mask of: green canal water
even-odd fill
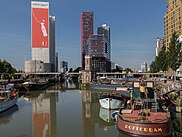
[[[74,89],[75,85],[69,84],[58,84],[48,89],[43,91],[33,91],[19,98],[17,105],[12,108],[11,109],[0,114],[0,137],[129,137],[129,136],[118,132],[115,123],[111,120],[110,115],[113,112],[100,108],[98,97],[98,93],[94,91]],[[174,132],[173,136],[180,136],[179,132],[182,131],[182,117],[181,113],[179,113],[174,117],[177,130],[179,130],[178,135]],[[69,90],[63,87],[70,87],[71,89]]]

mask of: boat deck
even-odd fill
[[[125,110],[120,113],[122,113],[121,116],[123,119],[124,120],[132,122],[143,123],[157,123],[155,122],[160,123],[160,122],[164,123],[162,122],[167,122],[170,116],[170,114],[165,112],[152,112],[148,111],[147,113],[142,113],[141,110],[135,110],[129,111]]]

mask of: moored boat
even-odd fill
[[[42,90],[48,87],[49,85],[49,83],[47,82],[36,82],[28,81],[30,82],[25,82],[23,83],[23,87],[28,91],[41,90]]]
[[[110,80],[106,78],[100,78],[99,83],[102,84],[111,84],[111,80]]]
[[[99,102],[101,107],[109,110],[114,109],[118,109],[122,107],[124,107],[124,106],[126,102],[126,100],[130,99],[129,98],[128,96],[124,96],[122,93],[118,92],[113,92],[109,93],[105,93],[100,95],[100,97]]]
[[[117,117],[117,129],[121,132],[134,136],[162,136],[169,136],[172,132],[172,125],[171,120],[170,113],[165,110],[160,110],[159,112],[159,102],[156,101],[156,94],[153,89],[153,87],[154,83],[150,81],[148,83],[146,80],[145,84],[142,80],[142,82],[139,82],[133,83],[134,87],[132,88],[134,88],[138,87],[140,92],[141,98],[136,99],[132,98],[134,94],[131,94],[131,100],[129,100],[126,108],[120,110]],[[149,97],[149,92],[150,94],[153,90],[154,94],[154,96],[152,95],[150,99]]]
[[[124,133],[137,136],[168,136],[171,134],[172,130],[172,124],[170,118],[170,114],[166,112],[148,112],[149,116],[144,116],[145,113],[144,112],[142,117],[141,114],[141,112],[137,110],[131,111],[125,110],[121,110],[118,115],[117,120],[117,126],[118,130]]]
[[[116,87],[116,91],[126,91],[130,92],[130,88],[128,87]]]
[[[12,107],[17,103],[18,97],[18,92],[17,94],[14,90],[14,85],[12,84],[1,84],[0,87],[0,112],[2,112]]]
[[[130,93],[132,89],[131,87],[118,87],[114,90],[116,90],[116,92],[120,92],[124,95],[129,96]]]

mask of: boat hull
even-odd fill
[[[12,107],[17,103],[18,97],[16,97],[12,99],[7,101],[3,102],[0,103],[0,112],[2,112]]]
[[[121,107],[123,103],[123,101],[117,99],[109,98],[110,97],[107,98],[99,99],[100,106],[103,108],[111,110],[112,109],[116,109],[121,108]]]
[[[29,83],[31,84],[27,83],[29,84],[23,84],[24,88],[28,91],[41,90],[46,89],[49,85],[49,83]]]
[[[119,131],[133,136],[169,136],[171,133],[172,129],[171,124],[172,126],[170,118],[168,121],[164,122],[157,123],[145,122],[142,123],[142,122],[139,123],[125,120],[120,116],[118,115],[117,123],[117,127]]]

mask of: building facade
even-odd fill
[[[145,62],[141,64],[141,71],[143,72],[147,72],[147,63]]]
[[[66,73],[68,70],[68,62],[64,61],[61,61],[60,66],[61,71],[62,73]]]
[[[88,55],[86,55],[85,58],[85,70],[82,71],[82,83],[90,83],[91,82],[93,78],[92,67],[92,57]]]
[[[51,70],[53,72],[57,72],[58,68],[57,69],[56,59],[55,44],[55,23],[56,19],[55,16],[49,16],[49,33],[50,31],[49,36],[49,46],[50,44],[49,53],[50,53],[49,56],[50,56]]]
[[[111,48],[110,43],[111,45],[110,40],[110,27],[105,24],[101,25],[103,26],[98,27],[97,32],[97,34],[105,35],[103,36],[107,39],[108,49],[108,56],[110,60],[111,58],[111,54],[110,50]]]
[[[160,55],[159,54],[159,53],[164,46],[164,38],[162,38],[158,37],[156,43],[156,56]]]
[[[49,16],[49,2],[44,2],[32,1],[31,4],[31,43],[32,57],[32,61],[35,61],[36,64],[38,62],[35,60],[41,61],[41,62],[46,64],[45,66],[50,65],[49,67],[43,68],[42,69],[42,70],[46,70],[46,72],[56,72],[57,68],[56,69],[57,64],[56,66],[55,44],[55,16]],[[29,62],[25,62],[25,68],[25,72],[29,72],[32,70],[27,70],[28,66],[26,66],[27,65],[32,63]],[[47,68],[50,68],[50,70],[47,70]],[[38,66],[38,65],[39,64],[35,65]],[[43,67],[45,65],[41,66]]]
[[[81,39],[81,63],[83,70],[85,67],[85,61],[86,49],[87,41],[91,34],[93,34],[93,12],[82,12],[80,18],[80,23]]]
[[[86,54],[92,57],[92,70],[95,72],[110,72],[111,70],[111,65],[110,56],[108,55],[110,55],[109,51],[110,53],[108,41],[104,35],[100,34],[92,34],[88,40],[87,43]]]
[[[176,32],[178,36],[182,35],[182,1],[180,0],[166,0],[166,12],[164,18],[164,28],[165,42],[165,46],[169,48],[170,40],[172,37],[173,32]]]
[[[58,56],[58,52],[56,52],[55,61],[55,72],[58,72],[59,65],[58,60],[59,62]]]
[[[32,1],[31,4],[31,16],[32,14],[31,23],[31,31],[32,37],[31,35],[32,47],[32,60],[40,60],[46,63],[50,63],[50,56],[49,33],[49,3],[47,2],[38,2]]]
[[[87,42],[87,46],[86,51],[87,55],[95,56],[100,57],[104,57],[108,59],[110,59],[109,56],[109,45],[107,39],[102,35],[96,34],[92,34],[88,40]]]
[[[37,73],[50,72],[51,68],[51,64],[49,63],[45,63],[39,60],[28,60],[30,61],[25,61],[25,72],[28,73]]]
[[[114,63],[116,62],[111,62],[111,70],[112,70],[116,69],[117,64]]]

